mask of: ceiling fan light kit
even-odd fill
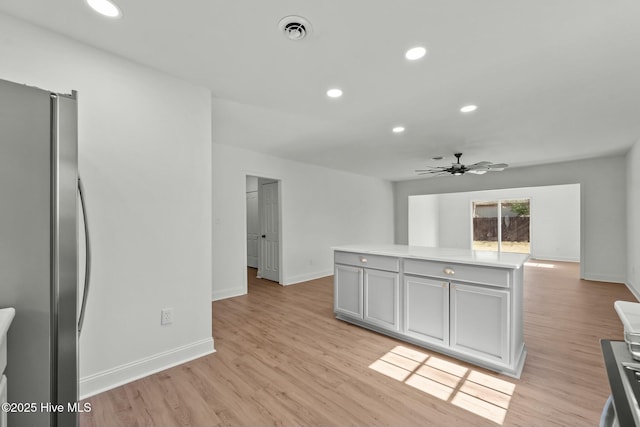
[[[442,167],[444,166],[434,167],[428,166],[428,169],[424,169],[416,170],[415,172],[420,175],[444,176],[448,175],[461,176],[467,173],[481,175],[491,171],[502,171],[509,165],[504,163],[494,163],[486,161],[482,161],[471,165],[465,165],[460,163],[460,159],[463,153],[456,153],[453,155],[457,158],[457,163],[452,163],[451,167]]]

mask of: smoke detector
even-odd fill
[[[288,39],[295,41],[302,40],[311,33],[311,25],[309,21],[305,18],[298,16],[293,15],[282,18],[279,23],[279,28]]]

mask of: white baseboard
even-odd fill
[[[334,274],[333,270],[328,270],[289,277],[285,279],[282,284],[283,286],[287,286],[324,277],[333,275]],[[232,288],[219,291],[212,291],[212,301],[216,301],[239,296],[246,295],[245,289],[241,288]]]
[[[581,278],[587,280],[604,282],[619,283],[625,284],[626,282],[626,278],[624,277],[606,276],[608,275],[594,274],[586,272],[585,272],[583,277]]]
[[[283,284],[286,286],[308,281],[318,279],[324,277],[330,276],[334,274],[333,270],[327,270],[323,271],[288,277]]]
[[[172,367],[215,352],[213,338],[209,338],[186,345],[164,352],[160,353],[103,371],[80,379],[79,384],[79,389],[80,399],[84,399],[89,397]]]
[[[212,301],[216,301],[228,298],[245,295],[246,293],[244,289],[240,288],[235,288],[231,289],[228,289],[220,291],[216,291],[212,292]]]

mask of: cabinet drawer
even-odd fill
[[[381,270],[399,272],[399,259],[397,258],[377,255],[362,254],[346,252],[335,252],[335,263],[342,264],[364,267]]]
[[[510,270],[506,269],[448,263],[421,260],[405,259],[404,264],[404,270],[405,274],[443,278],[449,280],[463,281],[501,287],[510,287]]]

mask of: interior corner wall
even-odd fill
[[[80,396],[88,396],[184,361],[212,352],[210,288],[211,282],[211,102],[210,91],[5,15],[0,14],[0,78],[63,93],[78,90],[79,170],[84,184],[91,237],[93,265],[84,328],[80,337]],[[174,324],[160,326],[160,312],[163,307],[174,308]]]
[[[638,222],[640,215],[640,140],[638,140],[629,152],[626,159],[627,163],[627,234],[628,238],[627,243],[627,285],[631,287],[636,297],[640,300],[640,226]]]
[[[568,184],[580,184],[581,215],[580,234],[581,240],[580,258],[583,278],[587,279],[623,283],[627,277],[627,160],[624,155],[535,166],[507,169],[503,172],[470,176],[434,178],[394,182],[394,222],[395,244],[406,244],[408,240],[408,199],[409,195],[454,193],[472,191]],[[440,241],[441,246],[446,242]]]
[[[245,191],[246,175],[250,175],[280,180],[282,278],[283,285],[287,285],[333,274],[333,257],[332,246],[357,243],[388,244],[393,242],[393,196],[391,183],[383,180],[334,170],[275,157],[265,154],[220,144],[213,144],[213,273],[212,298],[216,300],[245,294],[247,290],[246,275],[246,250]],[[215,115],[212,122],[215,127]]]

